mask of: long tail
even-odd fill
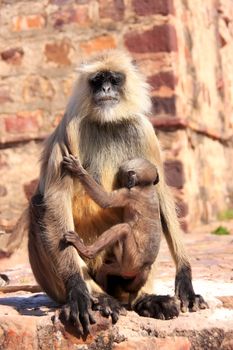
[[[16,249],[20,247],[24,237],[25,237],[28,230],[29,224],[29,208],[26,208],[23,212],[16,224],[10,237],[6,245],[6,253],[7,255],[11,255]]]

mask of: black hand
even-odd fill
[[[192,284],[191,269],[189,266],[184,266],[184,267],[180,269],[177,273],[175,281],[175,292],[176,296],[180,299],[181,303],[181,311],[185,313],[188,309],[191,311],[196,311],[200,309],[204,309],[208,308],[208,304],[205,301],[201,295],[196,295],[193,288]]]
[[[97,297],[98,302],[94,303],[92,309],[94,310],[98,310],[103,317],[108,317],[110,316],[112,320],[113,325],[114,324],[118,321],[119,317],[120,314],[124,314],[124,309],[118,301],[112,297],[106,294],[99,294]]]
[[[151,295],[147,295],[147,294],[138,299],[134,306],[133,305],[133,310],[137,312],[140,316],[149,317],[159,319],[171,319],[178,316],[179,315],[180,307],[180,303],[177,299],[176,297],[171,297],[168,295],[163,296]]]
[[[67,293],[67,303],[62,307],[61,317],[64,317],[66,321],[72,322],[76,327],[77,325],[79,329],[81,324],[83,331],[84,335],[89,334],[89,325],[95,323],[94,319],[90,312],[91,304],[91,297],[88,291],[85,283],[78,273],[70,277],[66,285]]]

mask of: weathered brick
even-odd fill
[[[60,6],[69,4],[74,2],[74,0],[50,0],[49,2],[52,4]]]
[[[41,76],[35,75],[31,75],[25,79],[23,86],[23,97],[25,102],[29,103],[39,99],[39,98],[44,99],[51,99],[54,95],[55,91],[52,84],[49,80],[48,78]]]
[[[186,220],[182,218],[182,219],[179,220],[179,223],[182,230],[183,231],[186,233],[189,232],[189,223],[186,221],[188,220]]]
[[[223,341],[221,345],[221,346],[220,350],[233,350],[233,332],[231,331],[230,331],[226,333]]]
[[[165,15],[165,16],[171,13],[173,14],[174,13],[174,9],[173,0],[133,0],[132,4],[134,10],[137,15],[141,16],[145,16],[153,14],[158,14]]]
[[[11,48],[6,50],[2,52],[1,51],[1,56],[2,60],[7,61],[5,62],[9,63],[17,65],[21,63],[22,59],[23,55],[24,57],[24,52],[22,48],[17,48]]]
[[[90,2],[90,0],[50,0],[50,3],[56,5],[61,6],[74,3],[74,2],[78,4],[85,4]]]
[[[81,26],[86,26],[90,23],[89,10],[88,6],[86,5],[79,5],[81,6],[66,8],[65,10],[61,9],[60,9],[51,15],[52,20],[52,24],[55,28],[59,28],[67,24],[74,23]]]
[[[166,181],[168,185],[179,189],[183,188],[185,181],[184,171],[182,162],[178,160],[167,160],[164,162],[164,166]]]
[[[168,115],[169,116],[165,116],[163,115],[161,116],[155,116],[150,118],[152,124],[156,129],[160,129],[164,131],[171,131],[181,129],[186,129],[188,126],[187,120],[183,118],[180,118]]]
[[[67,98],[71,95],[73,87],[74,87],[74,82],[76,77],[72,76],[67,78],[62,81],[62,90],[64,93],[64,94]]]
[[[113,20],[118,21],[122,20],[124,17],[125,7],[124,0],[99,0],[99,14],[100,18],[108,18]]]
[[[15,133],[17,133],[38,132],[42,121],[42,111],[39,110],[35,111],[23,111],[16,114],[9,115],[5,115],[3,116],[5,127],[6,132],[14,134]]]
[[[158,90],[163,86],[170,87],[168,88],[174,89],[174,88],[176,84],[176,79],[173,72],[160,72],[156,74],[149,77],[148,80],[149,84],[151,85],[154,90]]]
[[[29,30],[36,30],[43,28],[46,24],[45,16],[40,14],[32,14],[34,15],[22,16],[18,16],[13,18],[12,23],[12,31],[17,32]]]
[[[1,153],[0,154],[0,170],[4,168],[4,169],[8,167],[8,160],[5,154]]]
[[[153,113],[156,114],[170,114],[175,116],[176,114],[176,98],[175,96],[169,97],[160,97],[154,96],[152,97]]]
[[[109,35],[104,35],[106,36],[100,36],[93,39],[89,40],[85,42],[80,43],[80,47],[86,54],[90,54],[94,52],[100,51],[106,49],[116,48],[117,45],[114,37]]]
[[[189,210],[188,209],[188,204],[185,202],[180,198],[176,198],[176,204],[178,216],[180,218],[182,218],[188,215]]]
[[[0,197],[5,197],[7,194],[7,188],[3,185],[0,184]]]
[[[191,344],[188,339],[189,338],[183,337],[170,337],[162,338],[148,337],[140,338],[140,337],[136,339],[130,339],[119,344],[117,344],[113,346],[113,350],[153,350],[157,349],[164,350],[170,349],[168,350],[188,350],[191,348]]]
[[[71,62],[69,58],[69,54],[71,47],[71,46],[67,40],[63,39],[63,40],[58,42],[48,43],[45,46],[45,55],[47,59],[48,62],[53,62],[59,65],[67,65],[71,64]]]
[[[159,25],[155,26],[151,29],[145,31],[141,33],[133,31],[126,34],[124,40],[125,38],[125,46],[132,52],[137,53],[156,52],[154,53],[161,52],[166,52],[177,51],[177,39],[176,32],[174,26],[167,24]]]
[[[0,104],[7,103],[7,102],[11,102],[13,101],[13,97],[12,99],[9,88],[6,86],[0,86]]]

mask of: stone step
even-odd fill
[[[70,325],[62,324],[58,318],[57,305],[43,293],[33,293],[18,292],[0,295],[0,350],[22,350],[31,349],[35,350],[60,349],[113,349],[117,350],[132,349],[148,350],[157,349],[179,350],[198,349],[228,350],[233,348],[233,309],[229,308],[233,306],[233,297],[227,297],[228,308],[223,307],[221,300],[218,305],[210,305],[210,309],[191,313],[181,314],[178,318],[171,320],[157,320],[139,316],[133,312],[127,312],[126,316],[121,316],[116,325],[112,326],[111,321],[100,316],[98,312],[94,313],[97,323],[90,328],[90,334],[85,340],[78,329]]]

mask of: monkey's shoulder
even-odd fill
[[[129,199],[134,200],[138,202],[145,202],[152,201],[157,203],[158,201],[158,197],[157,192],[154,186],[148,186],[142,187],[136,186],[132,188],[131,188],[128,194]]]

